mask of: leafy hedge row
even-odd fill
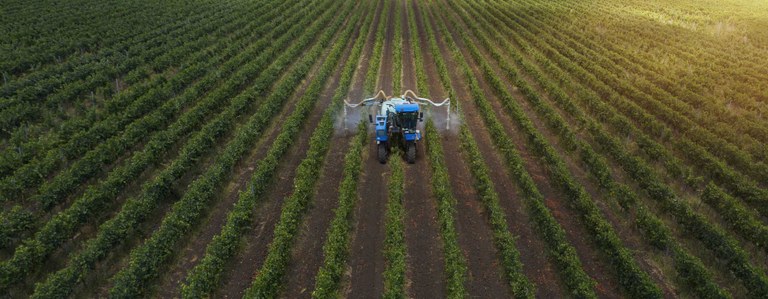
[[[199,64],[200,57],[206,57],[218,52],[230,43],[218,43],[222,37],[233,42],[252,33],[242,27],[247,24],[256,24],[236,13],[229,18],[239,21],[229,23],[225,26],[208,28],[202,27],[204,35],[196,40],[174,48],[164,47],[163,54],[157,57],[143,65],[129,72],[129,74],[141,74],[140,76],[130,75],[129,87],[106,101],[103,105],[103,109],[90,109],[83,115],[68,118],[52,128],[47,128],[45,124],[20,128],[12,134],[11,143],[0,154],[0,176],[4,177],[34,158],[45,154],[51,149],[60,147],[71,139],[80,138],[77,150],[64,151],[66,159],[73,159],[82,155],[83,151],[92,147],[116,132],[112,131],[99,132],[95,137],[85,138],[81,135],[89,130],[95,124],[123,113],[132,120],[146,113],[151,106],[139,104],[135,101],[147,92],[167,82],[166,78],[173,72],[170,65],[178,65],[183,69],[171,79],[175,94],[189,81],[179,80],[185,78],[184,72],[187,67]],[[274,7],[276,11],[283,11],[290,1],[278,6],[264,4],[263,12],[268,12],[267,8]],[[158,70],[165,69],[161,75],[153,76],[140,84],[137,80],[146,78],[153,69]],[[179,33],[181,40],[195,36]],[[210,48],[210,44],[215,44],[217,48]],[[128,121],[117,127],[124,127]],[[125,108],[132,112],[124,112]],[[124,80],[128,81],[128,74]]]
[[[110,200],[118,196],[121,192],[123,187],[140,174],[147,166],[157,162],[176,141],[206,119],[220,101],[230,95],[225,87],[208,94],[199,106],[187,113],[169,128],[152,138],[141,152],[133,156],[123,165],[113,170],[107,178],[97,186],[92,186],[68,208],[51,219],[30,239],[17,248],[12,258],[0,264],[0,289],[20,280],[24,275],[29,275],[31,268],[44,262],[46,256],[75,233],[96,212],[104,208]],[[233,125],[235,116],[245,112],[252,103],[246,99],[234,100],[232,105],[204,128],[198,135],[206,137],[195,138],[182,150],[180,155],[171,165],[171,169],[165,171],[154,180],[157,191],[167,192],[170,184],[181,176],[202,154],[211,149],[216,137],[224,136]],[[271,55],[276,49],[264,53],[262,58],[254,60],[243,68],[240,72],[254,74],[260,72],[265,67],[265,63],[274,59]],[[263,73],[257,81],[262,83],[277,79],[280,69],[273,67]],[[187,97],[198,98],[210,87],[201,86],[197,89],[191,89]],[[286,43],[292,39],[293,35],[286,35],[283,39]],[[162,198],[165,193],[155,194],[155,198]],[[227,84],[235,84],[238,80],[230,80]],[[214,76],[209,84],[213,84],[217,80]],[[283,59],[290,62],[291,56]],[[294,31],[302,30],[298,26]]]
[[[394,13],[391,15],[395,22],[394,31],[394,41],[392,41],[393,51],[393,64],[392,77],[393,87],[392,91],[394,94],[401,93],[403,73],[403,49],[402,26],[402,19],[401,14],[402,6],[402,2],[398,1],[394,1]]]
[[[81,73],[80,77],[71,76],[67,74],[50,74],[48,80],[44,79],[34,85],[16,90],[10,103],[5,103],[12,108],[0,111],[0,126],[3,132],[14,132],[22,124],[33,124],[45,122],[47,126],[56,126],[54,119],[59,117],[58,113],[64,118],[68,117],[63,104],[72,103],[83,104],[74,101],[84,94],[90,91],[92,98],[94,92],[102,95],[108,96],[117,91],[114,86],[114,78],[145,65],[149,61],[153,61],[159,56],[170,52],[174,49],[181,47],[186,41],[193,40],[232,20],[238,20],[219,9],[215,13],[199,20],[204,25],[179,31],[174,34],[154,36],[149,43],[131,45],[130,49],[116,55],[115,61],[99,60],[92,64],[78,67],[82,69],[87,67],[91,70]],[[61,81],[60,84],[43,86],[40,84]],[[175,37],[169,43],[167,36]]]
[[[10,133],[9,143],[7,147],[0,152],[0,176],[4,177],[28,162],[32,159],[45,154],[48,150],[58,147],[71,138],[74,134],[86,131],[97,122],[113,114],[120,113],[130,105],[135,105],[134,100],[161,83],[161,78],[168,77],[169,69],[165,70],[162,75],[149,78],[149,66],[163,60],[182,61],[195,60],[195,58],[188,58],[189,55],[204,48],[217,39],[204,35],[193,42],[175,48],[165,47],[166,51],[147,64],[142,65],[126,74],[123,79],[129,87],[101,103],[81,115],[77,115],[56,123],[55,127],[49,127],[45,124],[20,126]],[[238,21],[214,29],[214,36],[223,36],[242,25]],[[179,38],[191,38],[186,34],[178,33]],[[232,20],[238,20],[237,16],[232,16]],[[59,77],[46,74],[54,79]],[[139,84],[140,79],[148,79]],[[206,33],[211,31],[200,31]],[[170,66],[169,62],[166,67]]]
[[[604,105],[605,102],[612,103],[613,107],[635,120],[636,125],[650,135],[670,142],[688,159],[699,168],[699,173],[705,173],[727,188],[737,196],[741,198],[758,210],[764,215],[768,215],[768,191],[760,188],[752,179],[733,170],[701,146],[690,140],[691,134],[672,138],[672,131],[646,112],[636,103],[628,100],[613,92],[610,86],[598,80],[595,74],[584,69],[547,44],[543,44],[538,39],[534,39],[536,48],[548,55],[565,69],[574,74],[586,85],[594,89],[601,97],[594,96],[590,97],[592,105]],[[615,117],[615,112],[611,113],[601,109],[600,118]],[[519,42],[521,40],[517,35],[519,31],[512,31],[508,29],[511,37]],[[567,77],[557,78],[565,84],[569,84]],[[627,129],[632,124],[625,121],[623,129]],[[577,92],[584,93],[584,89],[578,88]],[[639,143],[647,143],[652,140],[639,141]],[[524,40],[520,43],[528,44]],[[656,147],[656,152],[661,148]],[[529,45],[527,49],[533,49]],[[528,41],[533,37],[529,36]]]
[[[406,258],[407,252],[406,248],[404,231],[405,229],[404,224],[405,210],[403,205],[404,201],[404,177],[403,162],[401,159],[401,151],[395,149],[389,159],[390,173],[388,184],[388,197],[386,206],[385,221],[385,235],[383,253],[385,262],[384,279],[384,289],[383,298],[406,298],[406,292],[405,287],[406,283]]]
[[[535,24],[537,30],[544,30],[555,38],[566,43],[574,48],[579,48],[582,54],[613,72],[628,70],[644,77],[631,82],[642,90],[652,92],[651,96],[663,96],[659,99],[665,99],[674,97],[685,102],[687,107],[680,107],[676,109],[695,119],[715,134],[732,144],[739,147],[756,159],[764,159],[768,153],[762,143],[768,142],[768,138],[759,139],[768,135],[768,131],[765,127],[742,115],[738,115],[724,106],[716,103],[720,102],[711,93],[701,92],[697,94],[686,88],[676,77],[668,78],[654,65],[652,60],[643,59],[625,49],[605,48],[612,46],[601,41],[599,44],[590,39],[584,34],[567,35],[547,25],[541,21],[556,17],[556,14],[545,14],[538,12],[521,10],[517,15],[531,24]],[[547,6],[554,9],[556,4],[549,2],[544,3],[529,1],[533,4]],[[700,112],[696,114],[687,113],[691,110]],[[670,93],[664,96],[662,92]]]
[[[477,23],[483,26],[486,31],[494,33],[494,37],[497,41],[500,35],[495,31],[495,27],[490,26],[485,22],[478,22],[468,25],[475,31],[475,35],[486,49],[500,66],[506,76],[517,86],[546,122],[549,127],[556,131],[564,145],[578,150],[583,163],[587,166],[590,173],[602,188],[625,209],[634,211],[637,225],[643,232],[647,242],[662,250],[673,248],[677,268],[684,281],[691,283],[689,286],[696,291],[699,296],[707,296],[728,297],[712,280],[711,274],[707,272],[700,260],[681,249],[675,241],[671,239],[669,229],[639,201],[637,195],[625,185],[615,182],[611,176],[611,171],[602,157],[593,150],[589,144],[578,139],[565,121],[548,104],[544,103],[538,95],[507,61],[491,43],[485,32],[478,32]],[[523,68],[531,73],[532,77],[544,87],[547,92],[555,98],[563,106],[573,106],[570,100],[564,92],[550,82],[546,81],[538,70],[532,67],[514,52],[515,59],[520,63],[528,66]],[[465,22],[469,19],[467,14],[460,8],[456,8]],[[582,114],[578,114],[579,122],[587,122]],[[474,19],[482,16],[474,15]],[[502,44],[499,48],[505,48]]]
[[[427,134],[425,146],[432,172],[431,180],[433,193],[437,201],[437,214],[443,242],[445,260],[446,288],[447,297],[454,298],[461,298],[466,296],[466,290],[464,284],[466,280],[466,261],[458,244],[457,234],[454,223],[456,200],[451,192],[450,182],[444,160],[443,150],[439,140],[435,140],[436,134]],[[447,79],[447,69],[440,55],[434,55],[439,52],[430,19],[427,15],[429,11],[421,10],[422,17],[433,55],[441,80]],[[448,93],[452,94],[452,88],[449,81],[441,81]]]
[[[321,55],[344,20],[345,13],[333,14],[334,10],[327,10],[312,27],[303,32],[312,37],[321,32],[314,47],[301,54],[301,59],[293,65],[294,67],[271,92],[257,112],[242,126],[236,131],[234,140],[230,141],[214,163],[208,170],[191,183],[182,198],[175,203],[163,220],[160,226],[146,242],[131,252],[128,265],[115,275],[113,287],[109,291],[111,297],[123,298],[139,296],[147,291],[147,285],[158,275],[160,270],[172,255],[174,249],[189,231],[200,219],[207,205],[220,185],[228,178],[234,165],[250,150],[250,146],[257,140],[296,88],[308,74],[314,63]],[[272,65],[280,66],[291,64],[296,59],[281,59]],[[306,48],[306,44],[294,43],[297,48],[296,55]],[[251,101],[258,95],[246,94],[239,98]],[[296,112],[302,111],[302,106],[310,105],[303,101],[298,104]],[[339,16],[334,22],[330,23],[333,16]],[[349,5],[343,9],[347,11],[352,7]]]
[[[345,162],[342,181],[339,188],[339,205],[335,211],[335,215],[328,230],[327,237],[323,247],[323,251],[325,259],[316,276],[315,288],[312,294],[312,298],[326,298],[338,296],[340,281],[343,275],[349,250],[349,240],[352,227],[351,221],[352,215],[357,199],[357,186],[363,163],[363,148],[367,141],[367,131],[365,122],[361,122],[358,128],[358,132],[353,140],[349,151],[345,156]],[[345,86],[351,83],[356,68],[361,66],[358,63],[372,25],[373,18],[367,17],[353,49],[342,74],[341,86]],[[342,96],[346,93],[338,90],[336,96]]]
[[[374,41],[373,51],[370,57],[369,56],[370,64],[368,70],[365,76],[364,87],[364,92],[366,95],[373,94],[374,90],[376,86],[379,72],[379,68],[381,61],[383,49],[385,31],[386,27],[387,19],[389,15],[389,8],[392,1],[383,1],[386,3],[378,14],[379,18]]]
[[[602,147],[620,163],[624,169],[653,199],[661,202],[665,210],[671,212],[686,231],[703,242],[709,249],[713,251],[742,282],[752,294],[762,295],[766,294],[766,275],[750,263],[748,255],[743,249],[739,247],[737,242],[719,227],[710,223],[701,215],[694,212],[692,208],[682,201],[678,200],[673,191],[659,179],[653,168],[640,159],[625,152],[623,144],[599,130],[597,126],[591,125],[587,127]],[[592,105],[599,107],[599,99],[592,98]],[[604,110],[607,115],[610,110]],[[625,129],[632,129],[628,125]],[[687,142],[689,146],[696,146]]]
[[[78,80],[82,80],[92,74],[109,70],[104,69],[105,65],[119,63],[118,59],[127,55],[141,55],[139,49],[151,50],[154,54],[155,49],[164,45],[168,40],[165,34],[173,34],[173,36],[180,36],[189,31],[191,26],[186,19],[182,20],[177,19],[173,22],[166,23],[153,30],[143,31],[139,34],[132,35],[112,36],[112,38],[123,38],[123,40],[103,48],[96,54],[89,53],[65,60],[60,63],[51,63],[45,65],[6,83],[0,89],[0,97],[9,97],[13,96],[13,100],[3,104],[0,108],[5,108],[9,106],[35,100],[54,92],[62,85]],[[204,23],[222,18],[227,12],[220,8],[207,10],[200,10],[191,15],[191,21]],[[104,42],[109,42],[109,37],[104,37]],[[116,25],[112,21],[109,25]],[[151,17],[149,14],[144,17]]]
[[[556,151],[546,140],[536,128],[488,63],[482,56],[472,40],[464,30],[460,32],[465,46],[480,68],[486,80],[499,98],[503,106],[521,130],[527,137],[532,149],[547,163],[551,181],[555,186],[560,186],[582,217],[582,221],[591,233],[593,238],[610,259],[621,284],[633,298],[662,298],[661,290],[653,282],[648,274],[639,267],[632,254],[623,244],[611,225],[603,216],[600,210],[591,197],[573,177],[562,159]],[[520,77],[515,84],[527,98],[537,97],[535,91]],[[565,124],[561,122],[559,130],[566,130]],[[456,22],[450,25],[456,26]]]
[[[104,58],[106,52],[99,55],[89,54],[98,50],[94,46],[108,49],[108,53],[122,51],[133,42],[142,42],[186,24],[178,19],[179,13],[197,15],[216,8],[209,5],[188,8],[178,5],[180,1],[170,4],[169,8],[183,8],[181,11],[158,10],[156,5],[147,5],[141,1],[124,1],[125,5],[117,5],[110,3],[97,3],[84,7],[82,3],[56,4],[56,13],[41,15],[40,5],[50,5],[50,3],[39,3],[13,8],[14,14],[10,14],[6,24],[35,24],[39,26],[18,26],[6,32],[10,38],[27,45],[11,52],[3,53],[0,66],[4,79],[8,84],[23,80],[38,72],[59,64],[53,62],[74,62],[63,68],[65,70],[76,66],[77,62]],[[127,15],[135,19],[155,20],[142,25],[147,27],[137,27],[138,24],[130,22],[114,23],[114,17]],[[62,24],[82,24],[83,18],[93,23],[75,30],[60,25]],[[97,34],[104,31],[118,32],[121,34]],[[4,7],[11,11],[13,4],[7,3]],[[95,13],[98,17],[92,18]]]
[[[49,209],[65,199],[67,195],[84,181],[100,174],[103,170],[103,165],[110,165],[128,150],[153,132],[172,122],[182,109],[190,103],[194,103],[197,97],[186,96],[190,93],[185,93],[180,96],[174,98],[158,108],[127,126],[121,134],[108,139],[86,153],[83,158],[75,162],[68,168],[40,186],[40,193],[32,196],[31,199],[42,203],[45,209]],[[242,54],[242,48],[249,41],[245,39],[240,42],[223,42],[219,44],[229,46],[225,53],[222,48],[218,50],[227,54],[214,57],[201,56],[198,61],[192,62],[192,66],[183,70],[179,75],[186,80],[198,80],[194,77],[210,74],[209,69],[221,62],[227,57],[238,53],[237,58],[227,62],[222,69],[233,70],[249,59],[254,57]],[[259,26],[241,26],[256,35],[263,34],[268,30],[274,28],[274,24],[267,22],[274,16],[266,13],[263,18],[256,19],[253,24],[259,24]],[[203,94],[215,86],[211,82],[218,79],[214,72],[208,79],[204,78],[186,89],[191,90],[196,94]],[[228,86],[228,92],[221,94],[220,99],[225,99],[248,83],[248,78]],[[173,80],[162,86],[169,93],[161,92],[157,93],[149,92],[153,94],[171,96],[173,88],[178,81]],[[258,44],[259,48],[255,48],[248,54],[254,54],[264,50],[270,44],[265,41]],[[213,111],[223,108],[221,103],[211,102]],[[268,61],[264,55],[260,61],[264,66]],[[245,76],[254,76],[254,72]],[[230,47],[239,44],[241,47]]]
[[[260,161],[251,179],[249,191],[241,192],[233,210],[227,215],[227,221],[222,230],[207,247],[205,255],[201,261],[188,275],[182,287],[182,296],[188,298],[196,298],[210,295],[216,288],[227,265],[240,247],[241,238],[250,225],[255,207],[273,182],[280,160],[295,140],[304,122],[310,113],[326,82],[335,68],[347,44],[341,41],[347,41],[353,32],[354,26],[348,26],[340,35],[313,82],[301,99],[294,113],[286,120],[280,133],[270,148],[265,158]],[[298,217],[303,211],[299,205],[305,204],[311,197],[333,133],[333,122],[330,118],[331,111],[326,113],[311,138],[307,156],[299,166],[294,183],[294,192],[287,201],[282,214]],[[293,236],[293,234],[284,235],[285,230],[295,230],[301,222],[297,220],[286,222],[282,219],[276,228],[275,238]],[[352,76],[344,76],[332,103],[332,107],[337,107],[342,95],[348,88]],[[361,16],[356,13],[349,22],[354,25]],[[283,258],[289,258],[291,253],[289,249],[279,250],[281,254],[288,254]],[[289,247],[289,241],[285,241],[285,247]],[[361,47],[355,52],[359,56]],[[275,271],[269,272],[280,276]],[[274,288],[275,293],[280,289]]]
[[[458,243],[454,220],[454,216],[456,213],[456,200],[451,191],[450,182],[444,159],[444,152],[437,134],[431,134],[427,133],[425,143],[427,155],[432,172],[431,180],[433,193],[437,201],[437,215],[443,243],[445,259],[445,269],[447,280],[446,284],[447,290],[447,297],[452,298],[462,298],[466,296],[466,291],[464,285],[466,281],[466,260]],[[427,125],[427,131],[431,130],[435,131],[434,126],[430,121]]]
[[[0,248],[9,248],[14,243],[15,239],[33,226],[34,218],[31,212],[30,212],[19,205],[15,205],[7,210],[0,212]]]
[[[536,286],[523,275],[523,265],[520,260],[520,254],[516,247],[515,236],[510,232],[504,212],[501,207],[499,197],[494,188],[494,184],[490,177],[490,171],[487,166],[474,138],[466,125],[463,125],[460,132],[461,146],[470,164],[470,168],[474,181],[474,186],[488,213],[489,222],[493,231],[495,243],[501,257],[501,263],[513,294],[517,298],[534,298],[536,294]],[[426,135],[436,134],[428,129]]]
[[[330,298],[340,296],[339,289],[347,263],[347,257],[349,253],[349,244],[352,227],[351,221],[357,198],[357,188],[364,158],[363,151],[364,145],[368,143],[368,137],[365,123],[361,123],[358,127],[358,132],[353,140],[349,151],[345,156],[345,163],[342,181],[339,188],[339,205],[335,211],[334,217],[328,231],[327,237],[323,247],[324,261],[316,276],[315,288],[312,293],[312,298]]]
[[[699,188],[700,179],[690,177],[695,172],[670,155],[666,149],[640,132],[625,118],[617,113],[600,100],[598,96],[581,89],[576,88],[579,98],[584,100],[589,108],[597,111],[596,115],[601,121],[609,123],[622,133],[634,136],[638,144],[649,159],[663,157],[664,165],[670,174],[685,181],[685,183],[693,188]],[[713,157],[706,151],[689,141],[685,140],[676,140],[678,146],[691,153],[688,157],[692,160],[697,161],[700,166],[704,168],[709,175],[718,179],[736,195],[740,197],[757,209],[764,215],[768,212],[768,207],[765,203],[768,199],[768,191],[762,189],[744,177],[734,172]],[[532,52],[532,48],[526,47],[527,51],[537,59],[547,70],[557,74],[560,79],[559,83],[565,86],[572,86],[572,82],[565,79],[565,74],[558,68],[553,66],[551,62],[538,53]],[[563,97],[555,96],[555,98],[563,103],[563,107],[570,113],[574,113],[575,106],[569,101],[562,101]],[[744,234],[743,230],[736,233]],[[741,206],[740,202],[734,204]]]
[[[433,33],[429,19],[422,14],[426,13],[422,11],[420,20],[423,24],[431,56],[438,72],[438,76],[444,91],[448,93],[448,98],[455,98],[455,92],[451,84],[451,81],[449,77],[448,68],[445,61],[443,60],[442,55],[438,46],[437,39]],[[425,92],[429,94],[428,88],[422,88],[421,92]],[[451,103],[452,105],[458,106],[459,104],[457,100],[456,103]]]
[[[410,54],[413,59],[416,83],[416,90],[421,97],[429,98],[430,92],[427,83],[427,77],[424,67],[424,60],[422,52],[422,48],[420,44],[420,40],[416,22],[414,15],[414,9],[410,6],[406,6],[409,29],[410,41]]]
[[[754,160],[738,147],[723,140],[724,136],[736,136],[741,135],[728,130],[718,136],[704,129],[722,128],[722,125],[698,126],[680,114],[700,109],[692,109],[686,106],[676,106],[680,101],[669,95],[656,92],[651,97],[654,101],[647,105],[639,105],[656,115],[663,112],[664,116],[655,115],[668,123],[673,122],[680,122],[676,127],[679,135],[683,135],[687,138],[677,141],[672,133],[664,135],[664,140],[673,141],[683,154],[696,165],[702,168],[716,180],[725,180],[724,184],[728,184],[732,186],[738,186],[741,180],[754,185],[751,178],[758,182],[768,181],[768,167],[762,162]],[[577,62],[582,62],[588,59],[576,55],[570,49],[563,54]],[[644,96],[644,101],[633,101],[640,103],[650,101],[648,96],[640,95],[634,90],[632,98]],[[654,124],[655,128],[650,132],[659,132],[659,130],[669,130],[661,124]],[[621,83],[620,89],[630,89],[625,82],[612,82],[611,86]],[[646,86],[641,89],[646,92],[655,91],[659,88]],[[703,114],[702,119],[714,119],[710,114]],[[765,192],[763,192],[762,208],[766,206]],[[603,78],[607,73],[597,74],[597,78]],[[666,104],[656,103],[656,99],[667,102]],[[557,46],[558,51],[565,46]],[[731,167],[720,161],[726,161]],[[560,42],[553,38],[554,43]],[[586,70],[594,73],[593,69]],[[760,150],[765,151],[764,145]],[[730,125],[724,128],[730,128]],[[649,105],[653,107],[645,107]]]
[[[723,138],[712,133],[708,125],[693,122],[687,114],[692,114],[696,109],[692,109],[685,103],[654,86],[641,85],[641,80],[631,83],[625,79],[619,78],[617,74],[608,70],[603,66],[581,54],[585,50],[570,48],[561,41],[546,34],[537,34],[532,28],[537,28],[526,23],[525,19],[519,18],[510,18],[508,24],[518,22],[523,30],[516,31],[530,40],[534,37],[533,42],[547,53],[554,54],[555,51],[580,67],[584,71],[599,79],[597,80],[586,80],[588,84],[598,87],[599,94],[605,97],[616,97],[628,99],[641,111],[649,115],[648,124],[658,129],[664,129],[670,132],[661,136],[665,140],[672,140],[678,135],[683,135],[694,143],[720,159],[727,162],[738,172],[742,172],[759,182],[768,181],[768,166],[763,162],[755,161],[737,147],[723,140]],[[699,117],[700,122],[704,122],[708,115]],[[543,46],[546,41],[547,47]],[[604,84],[610,87],[605,88]]]
[[[120,96],[116,98],[133,103],[127,109],[118,114],[114,114],[89,128],[77,133],[63,144],[51,143],[53,147],[14,171],[13,175],[2,179],[0,186],[2,200],[13,200],[21,202],[17,197],[21,197],[25,189],[38,186],[47,183],[44,179],[61,167],[66,165],[65,161],[77,161],[94,147],[125,130],[128,125],[142,118],[164,103],[168,106],[178,110],[184,107],[185,102],[175,103],[167,99],[173,99],[175,94],[183,91],[183,87],[193,82],[203,75],[208,73],[207,69],[217,61],[209,58],[211,52],[205,51],[198,53],[194,58],[192,66],[181,71],[170,80],[162,79],[156,80],[157,85],[152,88],[135,100]],[[147,136],[143,133],[126,141],[121,142],[128,148],[139,141],[141,136]],[[107,156],[103,153],[91,153],[91,159]],[[75,178],[69,185],[78,184],[85,179]],[[119,156],[123,151],[106,153],[112,156]],[[201,27],[201,32],[210,32],[211,28]],[[143,130],[150,132],[161,123]],[[93,173],[81,168],[80,173]],[[164,117],[165,122],[174,119],[170,117]],[[226,30],[232,30],[240,27],[227,27]],[[166,48],[163,52],[169,52],[172,48]],[[95,169],[102,169],[101,164]],[[46,192],[43,186],[41,191]]]
[[[167,130],[153,137],[142,151],[133,156],[126,164],[113,170],[101,185],[89,188],[83,196],[74,202],[70,208],[55,216],[32,238],[19,247],[13,257],[0,265],[0,286],[4,287],[31,272],[27,270],[43,262],[48,254],[65,241],[84,223],[120,193],[122,187],[139,174],[149,165],[157,162],[172,145],[192,127],[204,122],[209,116],[213,106],[205,103],[220,103],[222,88],[202,99],[201,105],[185,114]],[[198,161],[200,157],[214,147],[218,138],[222,137],[234,126],[236,117],[253,109],[253,98],[261,94],[280,75],[281,67],[274,65],[262,73],[255,86],[235,99],[225,112],[220,114],[212,120],[200,131],[190,138],[189,142],[179,150],[180,154],[167,168],[142,187],[142,195],[135,199],[128,199],[124,208],[114,219],[103,224],[96,239],[89,241],[83,253],[75,255],[73,259],[78,261],[73,268],[66,268],[53,277],[78,277],[94,263],[106,255],[111,247],[123,241],[125,236],[155,207],[156,203],[169,194],[171,185]],[[242,68],[251,72],[261,70],[266,65],[259,65],[261,59],[257,58]],[[297,49],[292,54],[278,58],[278,61],[289,62],[301,53]],[[273,57],[272,53],[275,49],[264,51],[264,56],[271,61]],[[286,35],[282,39],[286,42],[295,40],[293,35]],[[295,26],[295,33],[304,29],[299,21]],[[248,48],[244,53],[248,53],[253,48]],[[56,287],[67,287],[68,283]],[[296,47],[302,47],[300,42]]]
[[[585,273],[575,250],[567,241],[564,230],[554,218],[544,203],[543,197],[537,188],[532,178],[525,169],[522,159],[516,149],[515,143],[505,132],[493,109],[485,98],[477,80],[453,40],[446,39],[454,59],[459,65],[459,70],[468,84],[470,93],[478,108],[494,143],[505,161],[511,174],[524,194],[524,199],[531,215],[540,231],[547,246],[548,252],[552,257],[566,286],[573,296],[581,298],[595,298],[594,286],[595,282]],[[430,26],[427,26],[428,35],[432,35]],[[441,56],[432,55],[437,58]]]
[[[726,193],[714,184],[710,183],[705,189],[701,196],[702,201],[712,206],[714,210],[718,211],[728,225],[735,231],[745,238],[764,250],[768,251],[768,227],[753,213],[742,206],[739,201]]]

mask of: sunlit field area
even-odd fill
[[[466,298],[768,298],[768,1],[751,0],[308,0],[71,0],[0,0],[0,298]]]

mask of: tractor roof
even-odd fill
[[[395,106],[395,108],[398,113],[407,112],[418,112],[419,109],[417,104],[414,104],[409,103],[405,104],[400,104]]]

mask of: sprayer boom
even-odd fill
[[[381,163],[385,163],[391,146],[395,144],[400,145],[406,153],[406,160],[410,163],[415,163],[416,145],[421,138],[421,132],[417,128],[417,123],[423,120],[423,114],[420,110],[419,106],[447,107],[447,113],[446,129],[450,130],[450,99],[447,98],[438,104],[430,99],[418,97],[412,90],[408,90],[397,98],[387,96],[383,91],[379,91],[374,97],[367,98],[357,103],[350,103],[345,99],[344,104],[344,130],[346,126],[348,109],[375,106],[380,108],[374,119],[369,110],[368,118],[370,123],[375,123],[376,141],[378,148],[378,156]]]

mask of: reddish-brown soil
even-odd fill
[[[485,81],[481,72],[471,59],[466,59],[485,94],[496,112],[496,116],[501,122],[512,140],[521,140],[517,144],[517,149],[523,159],[526,170],[533,178],[539,190],[545,199],[545,203],[555,218],[565,230],[568,240],[575,248],[585,270],[597,283],[595,290],[600,297],[621,297],[621,291],[611,269],[606,257],[602,255],[590,239],[589,234],[585,228],[580,222],[577,212],[572,209],[562,193],[551,185],[547,172],[540,160],[528,147],[527,143],[522,141],[527,140],[524,134],[514,125],[514,121],[507,115],[499,100],[495,97],[492,89]],[[471,58],[470,54],[463,48],[461,39],[453,34],[454,40],[462,51],[464,58]],[[469,105],[462,105],[465,109],[470,110]]]
[[[486,162],[490,167],[492,176],[497,192],[500,196],[502,205],[507,215],[508,222],[513,233],[520,238],[517,242],[526,275],[538,286],[537,295],[543,297],[561,297],[567,293],[558,274],[555,266],[546,254],[546,245],[541,241],[541,236],[534,232],[536,228],[526,211],[523,200],[519,197],[513,180],[504,167],[500,167],[505,164],[495,149],[488,133],[484,128],[484,124],[474,106],[463,78],[459,73],[457,67],[452,61],[450,52],[441,40],[437,40],[441,53],[448,66],[450,79],[453,83],[456,94],[459,98],[467,124],[478,142],[480,150],[486,158]],[[436,73],[435,69],[429,73]]]
[[[337,70],[325,87],[314,107],[314,111],[305,121],[304,126],[296,137],[295,142],[283,158],[275,178],[275,182],[269,189],[263,199],[263,203],[256,207],[255,216],[251,231],[245,233],[243,248],[236,257],[231,268],[227,269],[219,295],[225,297],[241,297],[245,290],[249,287],[267,255],[268,249],[274,233],[274,228],[279,219],[283,201],[293,192],[293,181],[298,166],[308,150],[310,138],[316,125],[329,105],[336,88],[338,87],[341,73]],[[230,199],[234,202],[238,196],[238,192],[231,192]],[[243,182],[235,191],[244,189],[247,182]],[[350,51],[346,51],[344,55],[348,55]],[[243,273],[252,273],[244,276]],[[312,80],[306,80],[306,84]],[[268,147],[262,151],[266,152]]]
[[[349,137],[342,134],[334,134],[317,184],[313,202],[310,207],[293,249],[292,258],[286,271],[285,288],[282,297],[291,298],[309,297],[314,287],[316,275],[324,260],[323,248],[327,235],[327,231],[334,216],[334,211],[338,205],[339,187],[343,173],[345,153],[350,141]],[[334,90],[329,89],[323,96],[331,98]],[[347,94],[359,93],[359,88],[351,88]],[[362,68],[356,73],[364,75],[368,68]],[[352,41],[360,34],[359,29],[353,36]],[[371,17],[367,13],[365,17]]]
[[[382,251],[384,238],[384,215],[387,196],[386,180],[389,170],[388,165],[379,163],[376,158],[376,146],[367,147],[368,157],[363,166],[365,170],[360,182],[360,200],[355,215],[355,229],[352,240],[349,260],[351,269],[349,276],[349,287],[348,296],[352,298],[368,298],[380,296],[383,290],[383,282],[384,260]]]
[[[623,241],[625,246],[635,253],[636,259],[640,265],[655,281],[661,287],[667,297],[673,297],[672,287],[667,284],[664,275],[659,268],[651,263],[650,252],[652,248],[641,240],[640,232],[634,224],[631,217],[620,216],[615,213],[619,213],[616,200],[604,193],[586,171],[584,164],[579,161],[578,152],[567,152],[561,145],[557,136],[544,122],[513,84],[508,81],[497,64],[491,64],[497,75],[505,85],[506,89],[512,92],[520,106],[537,129],[556,150],[566,163],[569,171],[585,189],[601,210],[603,215],[609,222]],[[543,99],[549,99],[541,86],[533,84],[533,78],[526,78],[526,82],[534,86]],[[490,55],[483,51],[486,61],[493,61]]]
[[[248,158],[238,164],[233,172],[235,180],[230,182],[225,189],[224,197],[214,202],[205,221],[192,236],[189,243],[177,254],[173,265],[162,279],[158,291],[161,297],[171,297],[178,293],[180,284],[186,275],[199,261],[203,256],[208,243],[220,232],[227,219],[227,214],[239,198],[239,192],[246,189],[251,177],[258,163],[267,153],[271,145],[280,132],[282,122],[273,122],[267,132],[251,152]],[[313,126],[323,114],[318,111],[310,116],[300,134],[301,138],[294,144],[299,148],[291,150],[290,154],[304,155],[308,147],[308,137],[311,133]],[[320,111],[327,106],[330,99],[327,90],[316,105],[315,110]],[[306,80],[293,96],[292,102],[297,101],[305,92],[311,80]],[[285,105],[277,118],[284,119],[296,109],[294,104]],[[334,87],[338,84],[339,76],[333,76],[329,85]],[[313,74],[320,65],[315,64]]]
[[[359,199],[354,217],[354,229],[350,248],[349,263],[350,269],[346,278],[347,284],[345,292],[350,298],[367,298],[380,297],[383,291],[383,282],[384,260],[383,253],[385,204],[387,199],[387,187],[385,178],[389,172],[389,167],[385,164],[380,164],[377,158],[377,147],[372,145],[366,148],[368,158],[363,162],[363,170],[358,187]],[[391,82],[388,74],[382,75],[385,62],[392,58],[384,56],[379,71],[378,87],[383,88],[383,83]],[[353,98],[361,98],[369,95],[363,95],[361,89],[359,95],[350,93]],[[380,17],[385,14],[382,10],[378,15],[374,25],[381,21]],[[389,32],[393,26],[387,26]],[[375,43],[372,38],[369,44]],[[390,15],[393,7],[390,5]]]
[[[417,163],[412,165],[406,164],[405,171],[406,182],[404,203],[405,215],[405,238],[407,254],[407,268],[408,294],[414,298],[445,297],[444,249],[437,221],[437,205],[436,200],[432,193],[430,180],[431,174],[428,165],[425,149],[425,143],[421,142],[417,148]],[[411,48],[410,39],[419,37],[411,37],[408,29],[407,16],[407,9],[414,9],[409,5],[405,5],[401,10],[401,17],[405,20],[402,24],[404,43],[403,89],[412,88],[416,91],[415,74],[415,67],[424,67],[414,65],[409,53]],[[415,51],[422,51],[422,49],[415,49]],[[423,126],[419,125],[423,132]]]
[[[464,254],[468,269],[466,287],[469,296],[478,298],[483,297],[501,298],[509,296],[510,292],[500,267],[497,249],[494,245],[493,235],[487,223],[482,204],[472,186],[471,176],[466,162],[460,155],[460,142],[457,135],[446,131],[441,139],[443,144],[446,166],[448,171],[454,197],[457,201],[455,217],[459,244]],[[441,87],[436,71],[427,69],[430,93],[435,98],[441,98],[448,94]],[[415,17],[420,33],[424,31],[421,12],[417,10]],[[428,40],[421,33],[420,38],[420,44],[427,45]],[[423,54],[425,58],[432,58],[426,48],[423,48]],[[434,61],[425,59],[425,65],[434,65]]]

